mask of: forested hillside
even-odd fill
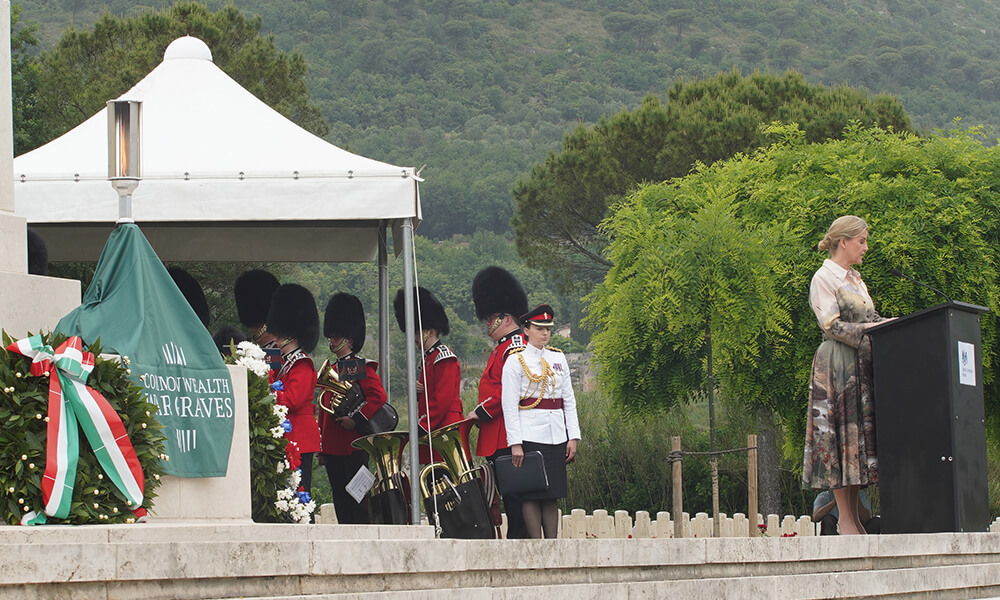
[[[246,15],[260,15],[265,33],[273,33],[280,49],[299,52],[307,59],[309,92],[330,125],[329,141],[376,159],[425,169],[422,190],[426,219],[417,232],[436,240],[484,229],[507,234],[512,213],[511,191],[517,179],[559,145],[563,135],[579,124],[638,107],[643,96],[652,93],[663,98],[672,81],[709,76],[726,70],[800,70],[811,83],[845,83],[899,95],[917,129],[945,128],[958,116],[967,124],[1000,125],[1000,3],[993,0],[788,1],[738,0],[353,0],[333,2],[240,0],[233,3]],[[170,1],[150,0],[141,7],[127,1],[22,0],[22,21],[40,24],[40,51],[51,49],[69,26],[89,27],[103,11],[129,16],[171,5]],[[208,0],[209,9],[222,7],[222,0]]]

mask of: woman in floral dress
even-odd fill
[[[841,534],[865,534],[857,514],[858,498],[861,487],[877,482],[874,409],[872,401],[871,346],[865,330],[884,319],[877,314],[865,284],[853,266],[861,263],[867,248],[868,226],[860,217],[848,215],[836,219],[819,245],[820,250],[828,250],[829,256],[812,278],[809,299],[824,338],[814,357],[806,431],[802,487],[833,490],[840,516],[839,529]]]

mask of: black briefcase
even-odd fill
[[[512,457],[508,455],[498,457],[494,462],[498,489],[502,495],[513,494],[521,494],[541,492],[548,490],[549,483],[542,452],[536,451],[525,452],[522,467],[513,467],[512,462]]]

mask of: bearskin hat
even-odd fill
[[[414,299],[414,306],[419,308],[419,321],[416,325],[424,330],[433,329],[437,330],[438,334],[443,336],[449,334],[449,321],[445,310],[443,306],[430,291],[422,287],[417,287]],[[404,292],[401,287],[397,293],[393,303],[396,319],[401,331],[405,331],[405,303]]]
[[[323,332],[325,337],[344,337],[352,340],[352,351],[356,353],[360,352],[364,345],[366,336],[366,325],[363,305],[357,297],[346,293],[337,293],[330,298],[325,311]]]
[[[32,228],[27,228],[27,247],[28,273],[34,275],[47,275],[48,271],[48,254],[47,245],[42,235]]]
[[[526,293],[518,280],[509,272],[499,266],[491,266],[483,269],[475,276],[472,286],[472,293],[477,321],[483,321],[491,315],[499,313],[508,314],[515,316],[522,315],[528,311],[528,301]]]
[[[235,282],[234,291],[238,316],[242,324],[247,327],[258,327],[266,322],[272,295],[279,286],[277,278],[269,272],[262,270],[249,270],[240,275]]]
[[[204,326],[208,328],[210,321],[210,312],[208,304],[202,288],[198,282],[189,272],[182,268],[176,266],[172,266],[167,269],[169,274]]]
[[[294,337],[305,352],[312,352],[315,348],[319,338],[319,318],[315,300],[311,292],[303,286],[296,284],[284,284],[277,288],[272,296],[266,322],[268,331],[279,338]]]

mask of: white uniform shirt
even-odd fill
[[[516,445],[526,441],[548,444],[560,444],[570,439],[581,439],[574,392],[572,386],[568,364],[564,353],[544,348],[540,350],[529,343],[524,350],[508,357],[504,365],[502,377],[502,404],[508,445]],[[525,363],[533,374],[539,375],[544,371],[541,362],[543,356],[555,373],[541,396],[542,398],[563,398],[563,409],[519,409],[520,399],[532,392],[534,398],[538,398],[537,385],[528,380],[519,357],[523,357]]]

